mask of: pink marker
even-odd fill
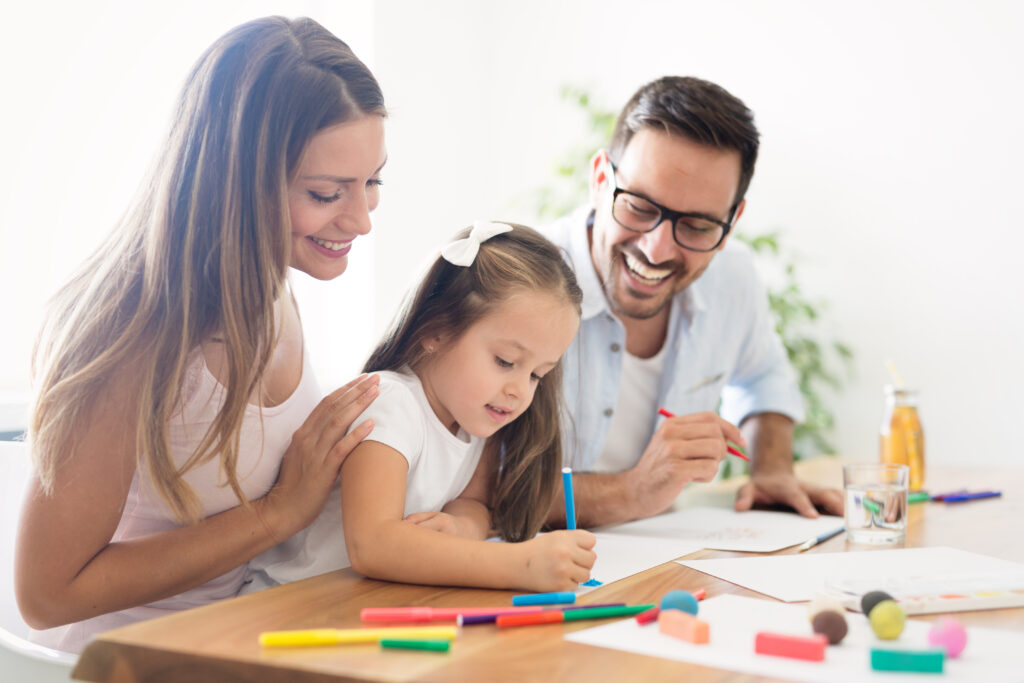
[[[497,607],[473,607],[435,608],[423,606],[399,607],[365,608],[361,610],[360,617],[363,622],[418,622],[441,621],[454,621],[460,616],[469,616],[539,612],[542,608],[538,606],[532,606],[518,607],[505,605]]]

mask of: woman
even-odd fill
[[[305,356],[300,320],[285,278],[289,265],[323,281],[343,274],[354,239],[370,231],[369,212],[376,208],[385,155],[382,94],[373,76],[346,45],[312,20],[272,18],[251,21],[223,35],[203,54],[188,77],[156,165],[135,202],[103,246],[56,296],[36,349],[29,437],[37,472],[23,510],[16,553],[16,593],[22,615],[44,645],[77,652],[95,632],[237,594],[249,559],[307,526],[318,515],[348,453],[373,427],[368,421],[345,437],[347,428],[376,395],[376,378],[363,376],[321,400]]]

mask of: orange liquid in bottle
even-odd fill
[[[881,431],[881,462],[886,463],[907,465],[909,469],[909,490],[914,491],[923,490],[925,474],[924,436],[916,405],[916,395],[909,391],[887,387],[887,405],[886,416],[883,420]]]

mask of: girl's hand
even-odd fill
[[[590,579],[590,571],[596,559],[596,554],[592,549],[596,542],[596,537],[590,532],[583,530],[561,530],[540,535],[522,544],[525,554],[524,574],[526,582],[523,588],[540,592],[573,591],[582,583]]]
[[[343,462],[351,452],[372,430],[372,420],[367,420],[347,434],[354,421],[378,395],[379,376],[373,375],[361,375],[323,399],[294,434],[283,458],[277,482],[264,498],[254,503],[269,532],[279,543],[309,525],[321,511],[337,479]]]

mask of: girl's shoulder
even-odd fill
[[[421,405],[426,400],[421,383],[418,377],[410,371],[404,370],[402,371],[379,371],[372,373],[379,376],[379,394],[371,406],[381,407],[385,405],[411,409]]]
[[[367,439],[385,444],[399,452],[412,464],[417,461],[428,439],[430,408],[418,378],[411,372],[378,371],[374,373],[379,376],[379,394],[354,423],[350,430],[368,418],[374,419],[374,427]]]

